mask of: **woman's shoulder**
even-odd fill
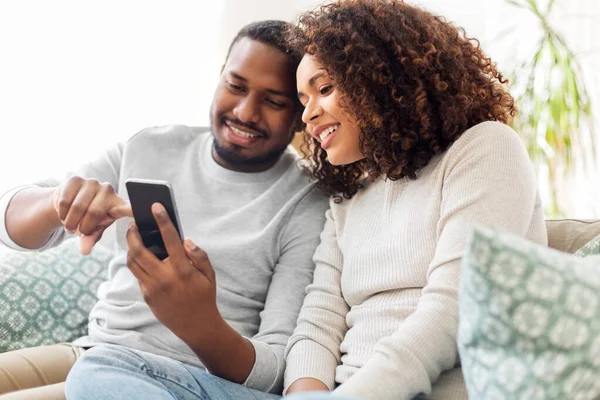
[[[471,158],[476,154],[483,154],[503,156],[508,153],[517,153],[523,156],[527,157],[524,144],[518,133],[506,124],[495,121],[487,121],[478,124],[466,130],[450,147],[447,151],[444,158],[448,159],[453,159],[467,157]]]
[[[505,141],[521,143],[518,133],[508,125],[504,123],[496,121],[485,121],[473,126],[469,128],[456,140],[455,144],[464,144],[473,140],[481,142],[486,142],[490,146],[498,142],[507,142]]]

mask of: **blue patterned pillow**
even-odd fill
[[[600,399],[600,256],[581,258],[532,243],[515,235],[478,228],[473,233],[464,257],[459,300],[460,316],[458,345],[469,397],[478,400],[495,399]]]
[[[101,247],[95,248],[89,256],[82,256],[79,252],[77,239],[66,241],[58,247],[42,252],[25,252],[3,251],[0,255],[0,353],[21,348],[72,341],[77,338],[87,334],[88,315],[97,298],[97,290],[100,283],[106,279],[108,261],[112,258],[111,252]]]

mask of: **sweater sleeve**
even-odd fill
[[[313,259],[316,265],[313,283],[307,287],[307,294],[298,319],[298,325],[287,346],[286,355],[285,392],[292,383],[301,378],[314,378],[324,382],[332,391],[335,385],[335,371],[341,359],[340,345],[347,330],[346,318],[349,308],[342,295],[341,282],[342,254],[337,245],[335,223],[332,217],[332,210],[327,210],[326,215],[326,223],[320,237],[322,241],[316,251]]]
[[[507,126],[497,123],[484,123],[481,128],[477,127],[467,132],[449,149],[444,161],[442,196],[437,231],[438,240],[434,257],[427,269],[427,281],[416,309],[401,325],[395,333],[379,340],[374,349],[374,353],[365,365],[335,391],[335,395],[349,395],[367,399],[407,399],[419,392],[431,393],[431,382],[435,382],[443,371],[451,368],[456,364],[458,357],[456,341],[458,326],[458,304],[457,299],[461,261],[469,231],[476,224],[499,228],[525,236],[533,220],[539,217],[535,212],[538,199],[536,180],[527,154],[517,134]]]
[[[86,178],[93,178],[103,182],[107,182],[111,184],[116,191],[118,187],[119,179],[119,173],[124,145],[120,144],[107,150],[99,157],[95,160],[82,166],[75,170],[66,174],[64,180],[74,176],[80,176]],[[41,251],[56,246],[63,240],[66,235],[63,229],[59,229],[54,232],[44,246],[38,249],[27,249],[20,246],[11,239],[6,226],[5,216],[10,202],[16,193],[22,190],[33,187],[55,187],[60,185],[61,181],[54,179],[48,179],[36,182],[32,185],[20,187],[10,190],[0,197],[0,241],[5,245],[13,249],[23,251]]]
[[[281,236],[281,254],[275,266],[268,292],[264,309],[260,314],[261,322],[258,333],[249,339],[255,350],[255,363],[244,385],[258,390],[280,394],[282,390],[285,362],[284,352],[286,344],[293,332],[305,295],[306,288],[312,280],[314,269],[312,257],[318,244],[319,234],[323,227],[327,199],[314,186],[311,191],[298,203]]]

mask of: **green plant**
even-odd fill
[[[554,28],[549,21],[555,6],[556,0],[547,0],[546,8],[542,9],[540,0],[504,0],[508,3],[532,13],[540,24],[541,36],[532,57],[520,63],[509,75],[511,83],[511,90],[515,96],[519,113],[512,123],[514,129],[522,135],[539,177],[548,185],[550,198],[547,202],[546,214],[552,217],[564,215],[564,210],[558,196],[558,188],[571,177],[575,167],[585,172],[592,171],[595,165],[594,121],[592,116],[590,100],[578,59],[565,40]]]

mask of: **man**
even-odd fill
[[[68,180],[10,191],[0,201],[0,240],[16,249],[45,249],[61,242],[65,231],[79,234],[82,254],[88,253],[107,227],[115,221],[120,251],[108,266],[109,280],[100,288],[100,298],[90,314],[89,335],[76,341],[74,345],[42,348],[34,353],[57,359],[63,354],[81,354],[81,348],[88,348],[70,372],[66,386],[68,398],[97,399],[195,398],[201,390],[194,385],[194,375],[210,372],[215,378],[235,382],[249,395],[281,392],[284,363],[284,348],[294,328],[306,286],[312,281],[312,257],[324,220],[327,202],[298,164],[297,156],[288,147],[294,132],[301,128],[301,108],[296,97],[295,72],[300,56],[287,50],[284,40],[285,22],[265,21],[243,27],[231,45],[211,107],[211,134],[201,129],[177,126],[146,129],[80,170]],[[182,244],[163,208],[156,204],[152,207],[170,256],[162,262],[143,247],[137,228],[121,217],[132,216],[123,183],[130,177],[171,181],[186,239]],[[39,388],[13,394],[19,398],[51,398],[48,388]],[[63,387],[60,383],[52,388],[62,397]],[[0,364],[9,369],[0,355]]]

